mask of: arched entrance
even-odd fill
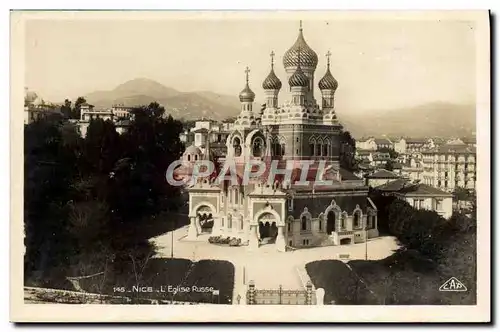
[[[260,244],[267,244],[276,243],[276,239],[278,234],[277,220],[275,216],[271,213],[263,213],[258,219],[258,232]]]
[[[333,211],[329,211],[327,215],[327,223],[326,228],[327,234],[331,234],[335,229],[335,214]]]
[[[278,228],[277,227],[276,222],[259,222],[259,237],[261,240],[261,244],[270,244],[275,243],[278,232]]]
[[[203,233],[211,233],[214,225],[214,221],[213,210],[210,206],[206,205],[200,205],[196,210],[196,219],[197,223],[199,226],[199,230]]]
[[[198,213],[197,215],[199,224],[201,228],[201,232],[204,233],[211,233],[214,224],[214,220],[212,214],[210,213]]]

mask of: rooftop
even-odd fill
[[[390,171],[383,169],[377,171],[372,174],[366,176],[366,178],[377,179],[399,179],[399,176],[396,174]]]
[[[378,138],[374,140],[377,145],[390,144],[391,144],[393,143],[389,140],[385,138],[382,138],[378,139]]]
[[[399,180],[392,181],[380,186],[376,187],[375,189],[386,192],[395,192],[401,194],[405,196],[431,196],[452,197],[452,194],[431,186],[425,184],[419,183],[412,183],[407,180],[403,179],[397,179]]]

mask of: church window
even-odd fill
[[[354,228],[358,228],[362,225],[360,225],[361,220],[359,219],[361,219],[360,212],[358,211],[354,213],[353,220],[353,224]]]
[[[301,229],[302,231],[306,231],[307,229],[307,220],[306,216],[303,216],[301,219]]]
[[[255,157],[259,157],[262,156],[263,149],[264,147],[264,143],[262,139],[263,138],[258,137],[254,139],[253,144],[253,154]]]
[[[281,154],[279,155],[284,156],[285,154],[285,145],[283,142],[281,145]]]
[[[297,144],[299,142],[299,138],[297,136],[296,140]]]
[[[241,155],[241,143],[239,138],[237,137],[233,140],[233,144],[234,154],[237,158],[238,157]]]
[[[329,145],[325,144],[323,146],[323,156],[328,156],[329,154]]]
[[[187,158],[189,162],[191,159],[191,155],[188,155]]]
[[[317,144],[316,147],[316,156],[321,156],[322,144]]]
[[[194,158],[196,162],[198,159],[198,155],[195,155]]]
[[[313,143],[310,143],[310,146],[311,156],[314,156],[315,154],[315,147]]]
[[[231,229],[232,227],[232,216],[230,215],[228,215],[228,228]]]

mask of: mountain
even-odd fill
[[[337,111],[340,120],[349,131],[357,138],[364,136],[379,136],[397,137],[401,136],[412,137],[456,137],[469,136],[476,131],[476,113],[475,105],[464,105],[441,102],[437,102],[406,108],[381,111],[350,114],[341,110]]]
[[[237,115],[239,111],[239,102],[237,97],[219,94],[210,91],[190,92],[181,92],[149,79],[140,78],[125,82],[114,89],[110,91],[97,91],[85,95],[86,100],[98,108],[108,108],[115,104],[123,104],[127,106],[131,106],[146,105],[154,101],[164,106],[169,114],[175,117],[192,120],[202,117],[218,120],[223,120],[231,116]]]
[[[470,136],[475,130],[475,105],[461,105],[441,102],[437,102],[401,109],[377,110],[352,113],[341,108],[337,112],[340,120],[346,129],[352,133],[354,137],[369,136],[403,136],[420,137],[441,136],[445,137],[458,136]],[[146,105],[154,101],[158,102],[165,107],[168,113],[177,118],[183,118],[187,120],[198,119],[202,117],[217,120],[222,120],[235,116],[239,113],[240,105],[238,97],[215,93],[210,91],[182,92],[149,79],[140,78],[125,82],[110,91],[98,91],[90,93],[85,96],[88,102],[99,108],[108,108],[115,104],[123,104],[129,106]]]

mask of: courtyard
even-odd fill
[[[383,236],[369,240],[365,248],[365,243],[339,246],[316,247],[286,252],[277,252],[273,245],[263,245],[254,251],[248,251],[247,246],[234,247],[224,246],[208,243],[209,234],[201,235],[194,241],[187,240],[188,225],[182,227],[162,234],[151,239],[158,249],[156,257],[161,258],[166,258],[170,257],[188,259],[193,261],[206,260],[230,261],[235,267],[235,278],[234,301],[239,294],[244,299],[247,281],[254,280],[257,289],[277,289],[280,285],[285,289],[302,289],[304,284],[310,278],[305,271],[305,265],[313,261],[330,260],[338,260],[341,255],[344,261],[354,260],[364,260],[367,247],[367,260],[380,260],[392,255],[399,247],[395,238]]]

